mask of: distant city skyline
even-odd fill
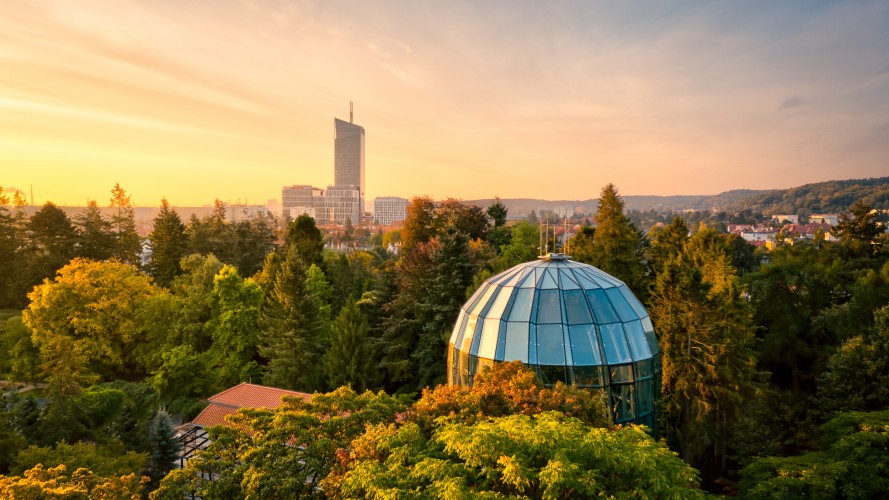
[[[333,153],[329,122],[354,100],[357,122],[374,133],[365,153],[369,171],[364,199],[383,196],[479,199],[492,197],[579,200],[594,198],[609,181],[625,195],[699,195],[738,189],[777,189],[834,179],[876,177],[889,174],[889,3],[805,1],[625,3],[575,2],[363,2],[359,4],[257,0],[177,3],[149,0],[63,2],[12,0],[0,3],[0,186],[34,192],[37,204],[84,205],[89,198],[105,206],[115,183],[120,183],[137,206],[157,206],[163,196],[177,206],[202,206],[216,199],[261,204],[281,197],[281,186],[299,183],[328,186]]]

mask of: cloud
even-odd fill
[[[790,109],[802,107],[810,105],[810,101],[800,96],[795,95],[786,98],[779,107],[779,109]]]

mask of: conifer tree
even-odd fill
[[[140,256],[141,252],[141,240],[137,232],[135,221],[135,215],[130,197],[117,182],[112,190],[110,206],[116,213],[111,216],[112,229],[115,239],[113,255],[122,262],[138,266],[141,262]]]
[[[349,298],[332,325],[330,336],[330,346],[324,356],[324,365],[330,387],[335,388],[345,385],[349,385],[358,393],[376,385],[376,367],[371,356],[371,350],[368,338],[369,329],[367,321],[353,298]]]
[[[276,276],[274,286],[266,301],[263,311],[264,326],[261,353],[268,361],[264,384],[309,392],[322,389],[325,384],[325,376],[320,361],[325,348],[322,336],[322,323],[320,317],[320,306],[316,297],[307,291],[305,266],[296,246],[290,246],[286,258]]]
[[[83,211],[74,218],[78,233],[77,242],[77,256],[95,260],[106,260],[114,255],[116,237],[112,231],[112,223],[104,217],[96,202],[92,199]]]
[[[165,198],[161,200],[160,211],[154,220],[153,229],[149,236],[151,247],[151,258],[148,264],[148,271],[160,285],[167,287],[171,286],[173,280],[180,272],[179,262],[185,254],[187,243],[185,227],[176,211],[170,207],[168,202]]]
[[[170,418],[166,411],[159,410],[152,421],[150,434],[151,450],[151,455],[149,461],[149,476],[154,487],[174,468],[177,460],[180,447],[173,430],[171,426]]]
[[[683,245],[681,251],[663,263],[655,285],[650,312],[654,321],[663,355],[663,371],[662,430],[680,447],[682,456],[687,462],[701,466],[706,452],[710,452],[720,459],[719,469],[725,471],[730,431],[744,407],[759,386],[754,362],[752,314],[748,304],[742,297],[742,289],[732,266],[730,253],[723,239],[712,230],[702,230]]]
[[[643,300],[647,293],[647,278],[641,257],[641,239],[634,225],[624,212],[624,203],[613,184],[609,184],[602,189],[596,216],[597,224],[592,249],[592,254],[586,262],[624,281],[637,297]]]
[[[16,259],[16,255],[18,248],[14,219],[7,206],[10,202],[10,198],[4,194],[2,186],[0,186],[0,306],[5,305],[9,297],[13,283],[13,266]]]

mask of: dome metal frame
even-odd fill
[[[660,393],[661,355],[652,323],[645,308],[622,281],[592,266],[574,261],[562,254],[550,254],[538,260],[523,263],[486,280],[462,307],[448,344],[448,381],[450,385],[471,385],[476,373],[495,363],[518,360],[530,367],[547,387],[559,381],[578,387],[606,391],[615,423],[642,423],[654,430],[656,423],[656,404]]]

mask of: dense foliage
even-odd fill
[[[375,234],[363,227],[327,232],[305,216],[283,225],[270,216],[237,217],[218,199],[208,215],[184,221],[164,199],[147,240],[137,238],[128,194],[115,185],[108,208],[93,202],[72,218],[52,203],[31,211],[20,193],[0,194],[0,303],[0,379],[14,383],[0,406],[0,474],[5,488],[49,488],[52,482],[87,496],[102,484],[128,492],[157,490],[161,498],[179,498],[188,491],[212,497],[321,495],[339,496],[472,496],[522,494],[533,497],[605,495],[696,496],[697,469],[707,490],[760,495],[867,497],[882,483],[889,358],[889,248],[879,199],[848,197],[860,188],[849,185],[836,190],[845,213],[834,232],[841,241],[779,239],[768,252],[719,231],[730,218],[758,221],[760,207],[742,207],[730,214],[645,214],[663,223],[645,235],[612,184],[602,189],[595,226],[570,227],[569,253],[624,280],[648,308],[663,351],[658,444],[636,428],[612,428],[601,395],[561,385],[543,387],[531,373],[511,363],[480,375],[473,389],[444,386],[447,340],[462,303],[486,278],[538,256],[544,243],[536,220],[508,221],[506,207],[498,199],[487,208],[415,197],[401,231]],[[253,410],[232,418],[240,427],[214,430],[213,452],[168,475],[174,443],[170,423],[192,419],[208,396],[246,381],[319,394],[309,401],[292,400],[278,410]],[[202,471],[223,475],[220,482],[205,482]]]

